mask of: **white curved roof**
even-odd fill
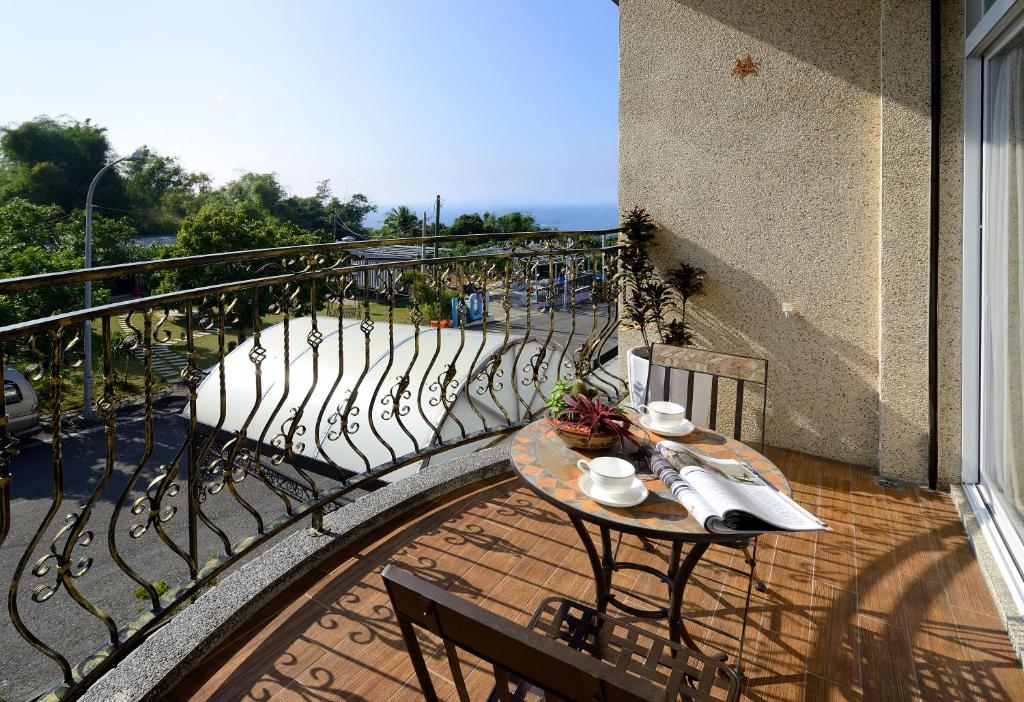
[[[282,448],[294,415],[300,418],[292,441],[294,454],[359,473],[430,445],[437,430],[446,442],[485,429],[481,414],[492,428],[506,423],[498,402],[513,420],[527,416],[527,405],[536,411],[544,402],[534,383],[523,384],[523,368],[541,346],[529,340],[515,371],[514,359],[523,341],[513,337],[505,344],[503,331],[497,331],[421,328],[418,336],[413,325],[376,322],[367,339],[358,320],[346,320],[341,337],[344,368],[339,377],[339,334],[336,320],[321,320],[317,326],[323,337],[316,360],[307,339],[312,327],[309,317],[289,321],[289,344],[285,344],[283,323],[263,330],[260,341],[266,355],[261,364],[261,383],[258,393],[254,362],[249,358],[255,341],[251,337],[226,356],[224,364],[225,403],[220,400],[220,369],[215,365],[197,389],[197,419],[201,424],[231,433],[244,431],[246,439]],[[485,379],[475,378],[496,354],[502,354],[502,373],[491,394]],[[449,413],[440,399],[440,382],[454,357],[454,383],[448,386]],[[393,396],[400,377],[409,374],[408,397],[401,397],[401,415],[393,412]],[[339,432],[338,412],[345,409],[351,390],[358,387],[346,432]],[[512,393],[513,382],[519,390],[521,401]]]

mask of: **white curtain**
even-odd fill
[[[983,247],[983,276],[982,451],[982,481],[1014,516],[1018,530],[1024,525],[1024,378],[1024,235],[1024,61],[1024,46],[1018,46],[989,61],[985,113]]]

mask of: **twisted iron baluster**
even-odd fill
[[[411,399],[410,382],[410,372],[418,354],[418,336],[419,326],[417,321],[415,326],[413,339],[414,349],[413,357],[409,366],[403,374],[396,377],[396,382],[388,392],[381,399],[381,404],[385,408],[380,417],[386,421],[394,418],[399,427],[412,444],[416,452],[420,451],[418,441],[405,425],[403,418],[412,410],[408,404],[403,404],[403,400]],[[392,282],[389,295],[389,360],[387,368],[381,377],[383,382],[391,368],[394,354],[394,337],[393,310],[396,292],[400,292],[404,270],[398,269],[397,276]],[[410,297],[415,294],[410,290]]]
[[[488,426],[487,420],[473,400],[473,394],[470,390],[470,385],[474,379],[479,382],[483,372],[477,372],[477,364],[486,345],[487,337],[486,315],[482,316],[481,339],[476,351],[468,367],[466,376],[467,383],[463,391],[469,406],[480,420],[481,424],[481,430],[486,430]],[[466,266],[460,266],[460,278],[464,278],[467,282],[467,286],[476,294],[477,289],[483,290],[481,283],[483,276],[477,276],[476,265],[471,263],[468,268],[468,273]],[[459,311],[463,329],[462,333],[463,339],[465,334],[464,328],[469,319],[469,309],[460,295]],[[483,304],[481,300],[481,309],[483,312]],[[477,388],[482,389],[483,385]],[[485,292],[481,295],[486,296]]]
[[[177,466],[173,462],[168,466],[160,466],[158,475],[149,482],[143,494],[134,501],[130,509],[130,513],[137,516],[146,513],[145,522],[133,524],[129,532],[130,538],[139,539],[152,527],[161,541],[184,561],[192,572],[193,560],[167,533],[163,526],[177,514],[177,507],[163,504],[164,497],[174,497],[180,492],[180,486],[174,482],[177,472]],[[152,310],[146,310],[144,320],[145,335],[143,339],[143,347],[147,365],[147,370],[151,371],[153,353],[152,343],[161,339],[169,339],[169,334],[160,334],[159,328],[166,320],[170,311],[166,309],[156,328],[152,326]],[[152,372],[146,378],[147,387],[146,406],[147,421],[152,422],[153,414],[152,399]],[[153,450],[151,445],[146,448],[146,461]],[[146,443],[152,444],[151,434]]]
[[[580,267],[578,259],[569,252],[563,255],[565,297],[569,302],[570,324],[569,332],[556,364],[556,380],[563,377],[562,370],[565,366],[565,359],[569,346],[573,343],[576,331],[576,289],[570,289],[570,280],[574,283],[579,273]],[[576,374],[570,374],[566,379],[573,379]]]
[[[64,684],[70,685],[73,681],[72,669],[67,659],[32,633],[20,615],[17,599],[19,585],[32,554],[48,529],[59,509],[63,500],[64,482],[63,478],[62,423],[63,381],[61,374],[64,347],[61,327],[49,330],[49,339],[52,346],[49,364],[51,395],[51,416],[53,435],[53,472],[54,494],[50,506],[19,560],[9,585],[8,596],[8,612],[13,625],[22,637],[34,648],[55,662],[60,669]],[[46,367],[46,356],[38,350],[36,338],[33,334],[30,341],[33,351],[41,360],[41,370]],[[35,575],[45,575],[45,570]]]
[[[249,360],[253,364],[255,381],[255,402],[238,434],[238,442],[234,447],[258,473],[262,483],[270,488],[272,492],[282,500],[286,514],[292,515],[292,505],[289,495],[269,479],[263,466],[261,453],[262,438],[254,444],[251,454],[247,447],[243,447],[243,442],[248,438],[248,429],[262,404],[263,388],[262,365],[267,356],[266,350],[262,343],[262,319],[259,286],[253,289],[253,343],[248,355]]]
[[[548,379],[545,373],[549,366],[547,359],[552,342],[555,325],[555,278],[554,245],[548,241],[548,283],[546,297],[546,301],[548,309],[548,328],[546,336],[537,351],[530,359],[529,369],[524,368],[524,372],[528,370],[532,373],[532,382],[537,393],[543,395],[542,384]]]
[[[531,377],[525,377],[519,381],[518,374],[523,353],[533,340],[532,333],[532,299],[534,292],[534,283],[533,278],[538,264],[534,257],[530,256],[523,259],[522,269],[526,294],[526,322],[524,332],[517,349],[513,362],[513,375],[512,384],[513,392],[518,402],[525,411],[526,416],[531,416],[531,407],[529,402],[525,400],[519,390],[519,385],[526,386],[531,383]],[[524,371],[530,370],[527,366]]]
[[[212,428],[197,455],[193,454],[190,458],[198,470],[194,469],[195,481],[188,486],[194,492],[193,509],[196,517],[220,539],[226,556],[230,557],[233,553],[231,542],[227,535],[206,513],[202,506],[207,488],[203,483],[207,475],[212,476],[217,467],[216,457],[207,466],[206,461],[218,434],[222,430],[226,415],[226,380],[224,364],[225,353],[224,316],[224,296],[219,294],[216,304],[216,322],[209,315],[213,314],[206,302],[202,303],[202,310],[207,316],[200,319],[200,324],[209,329],[215,323],[218,327],[218,369],[219,391],[219,410],[216,425]],[[209,490],[210,494],[217,494],[224,485],[215,483]]]
[[[129,534],[133,539],[138,539],[152,527],[161,541],[185,562],[193,578],[198,568],[193,555],[180,547],[167,533],[164,527],[177,513],[177,506],[162,504],[165,497],[174,498],[180,493],[180,486],[176,480],[182,454],[186,444],[181,444],[171,463],[159,466],[159,474],[148,484],[144,493],[133,502],[130,512],[134,515],[138,516],[146,512],[145,522],[132,525]],[[165,307],[162,316],[147,338],[158,343],[166,343],[171,337],[169,331],[160,329],[170,317],[170,307]],[[147,319],[152,317],[147,313]]]
[[[362,371],[357,379],[347,392],[344,409],[338,413],[337,429],[335,435],[344,436],[347,444],[360,458],[363,462],[365,472],[369,472],[372,467],[367,456],[360,450],[352,439],[352,435],[360,428],[358,422],[352,422],[350,418],[358,416],[360,410],[355,404],[357,399],[360,385],[368,373],[370,365],[370,337],[374,328],[374,324],[370,315],[369,286],[369,276],[363,271],[362,277],[363,317],[358,327],[364,336],[364,362]],[[341,356],[339,362],[343,364],[344,360]]]
[[[590,294],[591,324],[586,337],[573,354],[572,360],[574,365],[572,374],[587,384],[593,386],[593,382],[590,376],[593,368],[593,345],[597,338],[597,325],[600,297],[598,293],[596,274],[591,277]],[[598,256],[604,254],[591,254],[591,260],[592,270],[597,271]]]
[[[455,288],[459,295],[457,306],[460,331],[460,343],[454,355],[446,365],[445,369],[429,387],[430,392],[436,392],[437,396],[430,399],[428,404],[435,407],[440,403],[444,408],[444,414],[438,423],[438,427],[443,426],[446,419],[450,418],[456,423],[463,439],[467,438],[467,432],[465,426],[451,410],[457,394],[460,383],[456,377],[457,373],[457,360],[465,345],[465,305],[462,295],[461,286]],[[443,277],[444,284],[449,288],[453,287],[448,282],[452,276],[450,270],[445,270]],[[438,342],[440,351],[441,329],[439,325],[438,330]]]
[[[391,457],[392,462],[397,461],[397,455],[390,443],[378,431],[374,417],[374,408],[377,404],[380,392],[393,364],[394,354],[394,289],[393,272],[390,268],[381,271],[384,282],[384,289],[388,305],[387,317],[388,329],[388,341],[389,345],[386,365],[379,375],[379,379],[372,392],[368,408],[368,421],[371,432],[386,449]],[[367,337],[367,352],[369,352],[369,337]]]
[[[511,424],[512,420],[507,409],[499,399],[497,393],[505,387],[499,379],[505,374],[502,365],[505,353],[509,346],[511,331],[511,322],[510,313],[512,306],[510,295],[511,276],[512,272],[511,260],[506,257],[504,274],[502,307],[504,314],[504,329],[503,338],[498,349],[491,352],[491,357],[482,375],[486,380],[486,385],[478,389],[478,394],[489,393],[492,401],[504,417],[506,425]],[[485,332],[489,316],[489,295],[485,295],[484,318],[485,322],[484,326]]]
[[[347,484],[349,478],[345,476],[345,470],[327,454],[321,435],[322,421],[333,398],[344,377],[344,332],[345,326],[344,319],[344,305],[351,283],[350,276],[345,276],[340,282],[337,297],[338,310],[337,321],[338,366],[335,379],[330,389],[326,394],[324,400],[317,417],[314,434],[315,442],[318,452],[324,460],[336,470],[343,484]],[[337,440],[343,433],[341,428],[342,412],[339,406],[327,419],[329,428],[326,435],[327,440]]]
[[[152,381],[152,354],[150,345],[144,344],[144,380],[145,414],[144,422],[145,442],[143,453],[125,486],[119,496],[112,513],[107,533],[108,548],[114,561],[123,572],[144,588],[150,599],[152,610],[157,613],[162,608],[157,591],[151,583],[126,563],[116,544],[117,526],[121,512],[152,452],[153,446]],[[126,342],[131,350],[136,350],[142,338],[148,338],[151,330],[151,320],[150,313],[142,310],[129,310],[124,318],[132,336]],[[144,333],[135,326],[134,314],[142,314],[144,321]]]
[[[281,397],[270,414],[260,436],[260,443],[264,443],[271,427],[289,398],[291,387],[290,321],[293,313],[299,309],[297,300],[302,288],[287,282],[281,286],[281,293],[269,310],[273,313],[282,313],[283,348],[282,365],[284,377]],[[271,457],[271,464],[278,467],[289,457],[294,458],[293,446],[289,441],[288,436],[295,427],[296,408],[292,408],[270,443],[281,452]],[[293,464],[292,468],[304,481],[307,487],[314,496],[319,494],[318,488],[305,472]]]
[[[248,423],[226,440],[212,460],[219,463],[222,473],[222,484],[226,486],[230,495],[255,521],[257,533],[264,533],[264,521],[260,514],[238,491],[236,485],[244,479],[249,469],[247,465],[237,465],[236,459],[243,444],[243,439]],[[225,297],[222,293],[219,299],[219,335],[223,341],[227,320],[236,325],[240,323],[240,319],[234,310],[238,303],[237,296],[225,307]],[[222,391],[226,394],[225,374],[223,369],[224,359],[222,358],[220,364],[220,378]],[[257,395],[250,418],[260,404],[260,399]]]
[[[439,424],[435,424],[428,415],[423,405],[423,398],[426,394],[427,384],[434,366],[439,356],[441,348],[441,334],[440,319],[435,330],[435,347],[427,366],[423,373],[417,394],[417,401],[420,412],[424,420],[432,430],[431,444],[440,442],[440,435]],[[438,265],[430,266],[431,276],[435,289],[441,290],[441,271]],[[432,402],[427,403],[431,406],[437,406]]]
[[[60,582],[76,603],[103,623],[107,630],[110,643],[115,647],[119,642],[118,627],[110,615],[95,605],[80,593],[73,581],[88,572],[94,560],[88,556],[79,559],[74,570],[70,567],[75,546],[88,546],[94,538],[93,533],[85,530],[96,502],[113,474],[114,462],[113,452],[115,425],[113,362],[111,339],[110,317],[105,315],[102,319],[102,334],[104,389],[96,404],[100,414],[106,421],[105,431],[107,448],[103,471],[101,476],[86,502],[78,513],[65,515],[67,522],[54,539],[55,544],[64,532],[68,532],[65,544],[57,560]],[[56,587],[40,585],[33,594],[34,601],[45,601],[55,592]],[[44,576],[49,566],[43,566],[45,557],[36,562],[37,575]]]
[[[295,437],[305,435],[306,427],[301,422],[306,406],[317,386],[319,375],[319,348],[324,339],[323,334],[319,331],[317,312],[317,282],[314,278],[310,283],[310,314],[311,326],[305,340],[312,353],[313,366],[310,386],[300,402],[293,410],[292,418],[285,437],[285,454],[288,460],[294,463],[296,449],[301,454],[305,447],[303,443],[295,443]],[[314,498],[319,495],[319,489],[310,478],[309,480]],[[303,472],[297,465],[292,466],[298,473]]]

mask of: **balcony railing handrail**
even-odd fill
[[[137,274],[243,261],[280,258],[298,254],[319,253],[402,245],[461,243],[470,244],[497,241],[564,239],[615,234],[622,232],[622,227],[596,230],[550,231],[448,235],[433,237],[409,237],[393,239],[345,241],[235,251],[126,263],[0,279],[0,294],[23,292],[45,287],[111,279]]]
[[[526,258],[541,256],[550,253],[543,250],[511,251],[499,254],[474,254],[426,259],[412,259],[405,261],[392,261],[331,267],[315,267],[305,271],[297,271],[153,295],[106,304],[12,324],[0,327],[0,342],[35,332],[56,325],[67,326],[90,319],[116,315],[147,307],[162,307],[184,300],[230,293],[257,287],[265,287],[287,282],[296,283],[328,276],[339,277],[350,274],[380,270],[416,268],[427,262],[433,265],[445,265],[472,262],[496,258],[503,259]],[[622,249],[622,245],[572,249],[571,253],[579,255],[600,253],[613,254]]]

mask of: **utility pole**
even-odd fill
[[[424,210],[421,225],[421,261],[425,261],[427,250],[426,238],[427,236],[427,217],[428,213]],[[421,264],[421,273],[425,272],[425,264]]]
[[[435,211],[434,236],[435,237],[434,248],[434,258],[439,258],[439,245],[436,239],[439,235],[441,204],[441,199],[440,195],[436,195]]]

